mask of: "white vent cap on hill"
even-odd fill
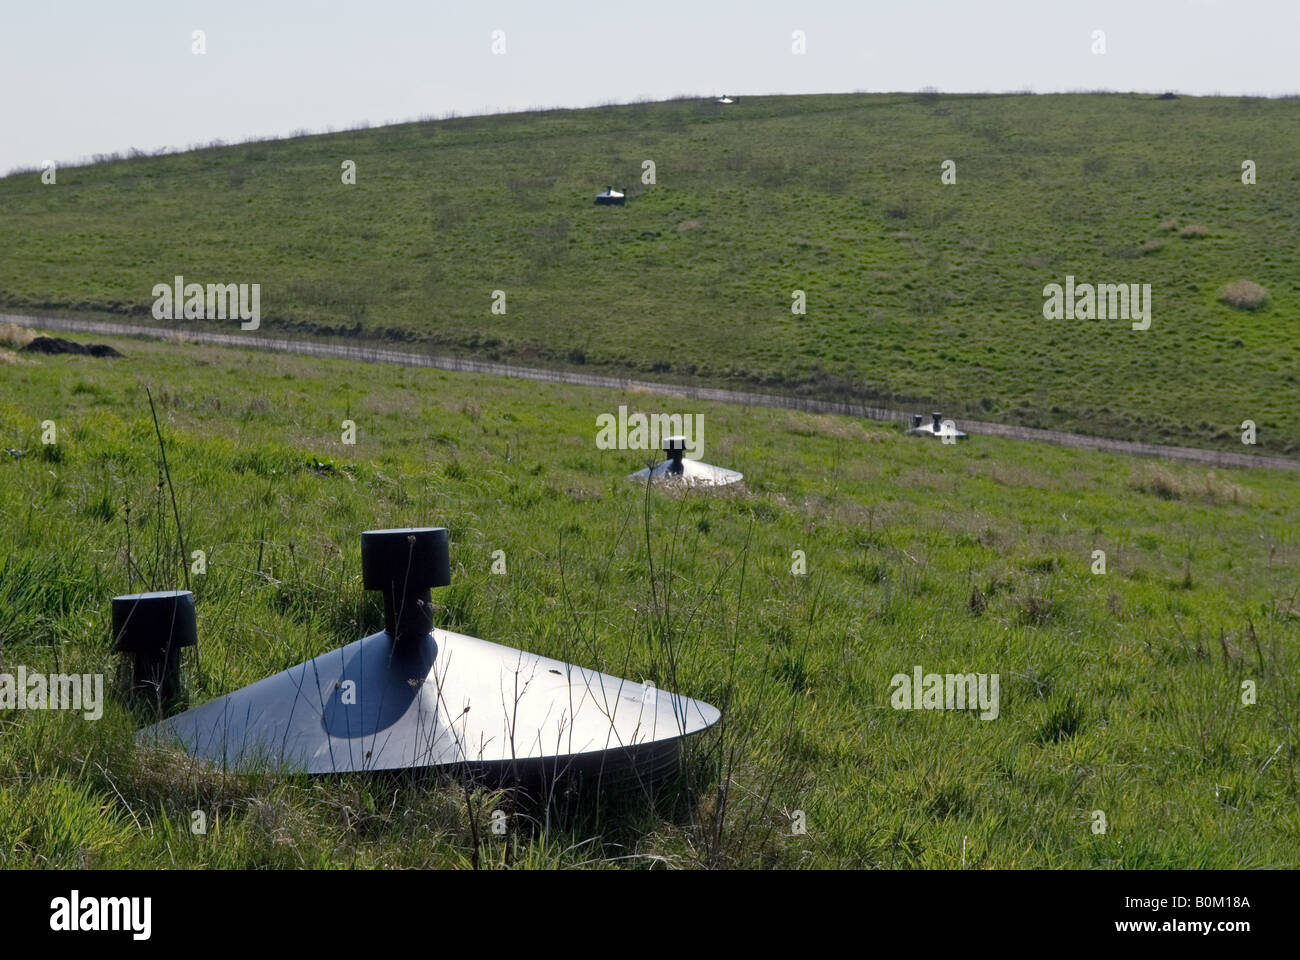
[[[689,486],[723,486],[735,483],[743,479],[743,473],[685,458],[685,452],[688,447],[688,438],[683,435],[674,435],[663,438],[662,445],[666,455],[665,460],[629,475],[628,479],[640,482],[676,482]]]
[[[911,427],[906,433],[917,436],[928,436],[944,438],[965,438],[968,434],[957,429],[954,420],[944,420],[942,412],[932,412],[930,423],[924,423],[922,415],[913,413]]]

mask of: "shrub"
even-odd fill
[[[1230,503],[1237,504],[1249,504],[1252,498],[1249,489],[1219,477],[1212,471],[1208,471],[1201,481],[1190,477],[1182,478],[1161,465],[1151,465],[1132,477],[1130,482],[1133,488],[1168,500],[1197,499],[1210,504]]]
[[[1264,306],[1269,298],[1268,290],[1261,285],[1252,281],[1242,279],[1225,286],[1219,293],[1219,299],[1231,306],[1248,310],[1255,310]]]
[[[20,349],[36,337],[34,332],[16,324],[10,323],[5,325],[0,325],[0,347],[16,350]]]
[[[1213,471],[1208,471],[1206,475],[1202,489],[1199,491],[1205,500],[1212,503],[1227,502],[1236,503],[1249,502],[1250,497],[1246,489],[1235,483],[1216,477]]]
[[[1182,495],[1182,486],[1177,476],[1164,467],[1156,465],[1147,467],[1140,475],[1133,478],[1132,483],[1135,489],[1170,500],[1179,499]]]

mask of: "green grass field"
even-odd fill
[[[936,405],[957,415],[1135,439],[1241,449],[1240,424],[1257,423],[1259,451],[1283,455],[1300,450],[1296,276],[1300,276],[1299,101],[1123,95],[963,96],[901,94],[747,98],[729,107],[693,100],[426,122],[67,168],[47,187],[34,172],[0,178],[0,305],[15,311],[149,318],[153,286],[181,274],[191,281],[261,283],[265,332],[413,339],[426,349],[846,399]],[[1042,288],[1071,274],[1081,283],[1150,283],[1153,301],[1151,329],[1134,332],[1125,320],[1044,320]],[[1220,290],[1243,278],[1267,287],[1268,305],[1249,311],[1220,302]],[[612,182],[632,191],[626,208],[594,207],[591,196]],[[807,292],[807,315],[791,314],[793,290]],[[490,312],[492,290],[506,291],[506,314]],[[341,183],[341,164],[356,162],[356,185]],[[943,161],[955,161],[957,183],[941,184]],[[1242,184],[1244,160],[1256,163],[1258,183]],[[655,162],[656,183],[640,182],[645,159]]]
[[[157,402],[187,550],[206,550],[207,574],[193,577],[201,643],[188,671],[192,702],[208,700],[381,627],[378,597],[360,590],[359,533],[366,528],[436,524],[450,527],[454,586],[434,593],[439,625],[660,685],[726,707],[723,725],[696,741],[683,792],[560,816],[542,830],[518,818],[504,839],[484,831],[489,811],[509,801],[409,777],[226,776],[133,745],[134,717],[115,696],[98,722],[59,712],[0,711],[0,867],[465,866],[480,862],[508,866],[866,866],[942,868],[967,867],[1296,867],[1300,861],[1300,698],[1296,691],[1300,477],[1275,471],[1213,471],[985,438],[947,447],[867,422],[447,373],[122,339],[120,360],[0,354],[0,669],[117,673],[107,622],[112,594],[181,585],[178,551],[145,386]],[[652,495],[623,479],[642,455],[595,448],[595,416],[624,404],[647,411],[705,413],[705,460],[745,471],[744,489]],[[927,671],[999,674],[1000,717],[890,708],[890,677],[919,665]],[[233,192],[226,160],[258,176],[310,193],[301,173],[324,141],[266,147],[265,169],[235,152],[145,162],[134,169],[190,169],[190,191],[213,178]],[[388,137],[409,138],[404,171],[445,141],[447,157],[504,134],[513,120],[351,135],[378,154]],[[728,124],[679,105],[608,111],[663,116],[662,145]],[[949,127],[987,107],[987,100],[905,103],[899,110]],[[119,200],[106,169],[87,172],[99,185],[24,201],[40,205],[102,195],[102,216]],[[141,214],[168,189],[140,173],[133,190]],[[98,281],[129,299],[131,272],[104,266]],[[630,246],[704,243],[713,227]],[[766,104],[770,129],[815,124]],[[222,227],[202,224],[179,240],[204,249]],[[592,122],[582,114],[535,118],[540,130]],[[640,156],[611,134],[598,160]],[[613,213],[612,224],[649,217],[655,201]],[[298,175],[269,161],[280,151],[298,150]],[[870,101],[845,99],[848,130]],[[356,420],[357,445],[341,444],[342,420]],[[507,576],[490,574],[492,551],[505,551]],[[194,809],[209,818],[206,836],[189,832]],[[361,191],[338,202],[363,220]],[[791,575],[793,551],[806,553],[807,575]],[[269,236],[239,254],[251,269]],[[1108,177],[1131,178],[1128,161],[1113,160]],[[57,444],[40,442],[44,420],[55,421]],[[1107,553],[1106,573],[1091,572],[1095,549]],[[808,832],[791,835],[794,811],[803,811]],[[872,241],[911,263],[893,238]],[[1254,681],[1258,702],[1242,704],[1245,680]],[[297,246],[334,241],[302,232]],[[85,229],[87,254],[104,241]],[[563,188],[543,193],[558,208]]]

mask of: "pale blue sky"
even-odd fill
[[[111,152],[353,126],[364,120],[375,124],[455,111],[462,114],[725,92],[740,94],[918,90],[975,91],[1099,89],[1273,95],[1300,92],[1300,0],[894,0],[698,2],[590,2],[446,3],[429,0],[223,0],[203,3],[186,0],[43,0],[29,3],[5,0],[0,15],[0,170]],[[206,31],[207,55],[191,54],[191,33]],[[792,31],[805,31],[807,54],[791,54]],[[1107,54],[1092,55],[1092,32],[1105,30]],[[491,33],[504,30],[507,54],[493,56]]]

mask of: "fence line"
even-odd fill
[[[634,379],[425,354],[385,348],[243,334],[231,334],[163,328],[104,321],[0,314],[0,321],[40,329],[166,339],[178,336],[190,341],[213,345],[254,349],[499,376],[511,378],[684,397],[697,400],[777,408],[886,421],[909,421],[909,412],[858,404]],[[968,433],[1055,445],[1069,448],[1200,463],[1228,468],[1255,467],[1300,471],[1300,461],[1285,458],[1103,438],[1060,431],[997,423],[962,420],[959,426]]]

